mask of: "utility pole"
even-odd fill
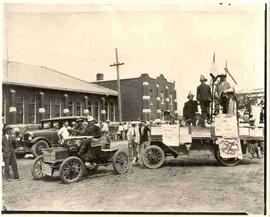
[[[117,79],[118,93],[118,106],[119,118],[119,122],[122,122],[122,113],[121,98],[121,91],[119,71],[119,67],[120,65],[124,65],[124,63],[119,63],[118,58],[118,51],[116,47],[115,49],[116,59],[116,63],[110,65],[110,67],[114,67],[116,66],[117,75]]]

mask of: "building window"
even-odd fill
[[[95,109],[94,114],[94,118],[99,121],[99,117],[100,109],[99,101],[97,99],[95,102]]]
[[[16,116],[16,122],[17,124],[22,123],[24,123],[24,97],[20,95],[16,95],[16,111],[17,109]]]
[[[29,99],[28,109],[29,119],[29,123],[36,123],[36,100],[35,96],[30,96]]]
[[[87,107],[89,111],[89,115],[93,116],[93,105],[92,101],[88,101],[88,107]]]
[[[45,119],[47,119],[51,118],[51,102],[49,98],[46,98],[44,103],[45,111]]]
[[[61,111],[61,104],[60,106],[61,102],[60,99],[54,99],[52,112],[52,116],[55,117],[60,117]]]
[[[71,116],[74,115],[73,106],[73,101],[71,100],[70,101],[69,99],[68,104],[69,113]]]
[[[111,101],[110,104],[110,110],[109,114],[110,116],[109,117],[110,121],[115,121],[115,105],[114,101]]]
[[[164,96],[164,92],[162,90],[160,94],[161,104],[164,104],[165,102]]]
[[[81,101],[76,101],[75,108],[75,115],[77,116],[81,116],[82,112],[82,105]]]

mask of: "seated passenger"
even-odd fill
[[[65,138],[66,140],[69,136],[68,127],[68,121],[66,121],[62,124],[64,125],[59,129],[57,135],[58,133],[60,144],[60,145],[64,144]]]

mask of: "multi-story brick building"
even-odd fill
[[[148,74],[142,74],[139,78],[122,79],[120,80],[122,101],[122,113],[123,121],[132,121],[142,118],[146,120],[153,120],[157,119],[166,120],[170,120],[170,118],[174,118],[177,108],[176,93],[175,86],[175,82],[168,82],[166,78],[162,74],[155,79],[148,76]],[[103,79],[102,74],[97,74],[97,81],[93,83],[115,90],[117,90],[117,80],[100,80]]]
[[[117,121],[117,114],[118,110],[116,105],[118,92],[95,84],[90,83],[51,69],[44,67],[35,66],[16,62],[4,62],[4,69],[2,91],[2,114],[7,124],[22,123],[39,123],[41,119],[69,115],[85,115],[89,113],[93,115],[98,120],[110,119],[112,121]]]

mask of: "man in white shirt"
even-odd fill
[[[133,123],[129,129],[127,133],[128,144],[129,154],[130,161],[134,160],[133,161],[135,162],[135,159],[137,155],[137,150],[136,137],[137,131],[135,127],[136,127],[136,124]]]
[[[63,124],[62,128],[60,130],[59,128],[58,134],[61,146],[63,144],[64,144],[65,139],[69,138],[68,125],[68,121],[65,121]]]

